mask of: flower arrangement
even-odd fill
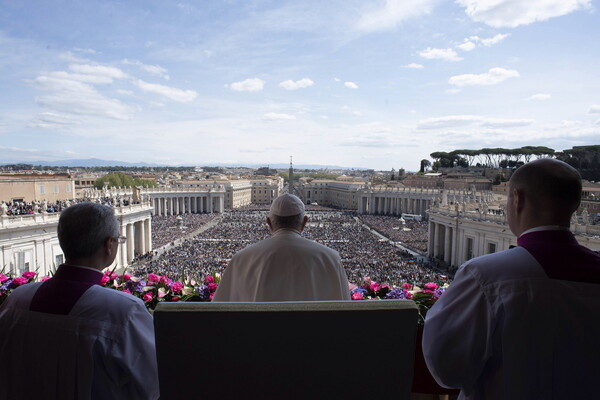
[[[209,274],[200,282],[182,276],[180,281],[173,280],[165,276],[161,276],[151,273],[144,278],[136,277],[126,273],[117,274],[114,269],[105,272],[99,285],[112,289],[121,291],[137,297],[143,300],[148,309],[152,310],[161,302],[198,301],[211,301],[220,282],[220,273]],[[437,283],[431,282],[425,284],[423,288],[405,282],[400,286],[391,286],[373,281],[369,277],[365,277],[360,285],[350,285],[351,300],[358,300],[403,299],[412,300],[417,304],[419,311],[419,324],[423,323],[427,312],[445,291],[447,284],[440,287]],[[6,299],[15,288],[35,281],[38,276],[37,272],[25,272],[20,276],[15,277],[0,273],[0,305]],[[51,280],[51,276],[42,276],[39,281]]]
[[[436,283],[432,282],[426,283],[423,288],[408,283],[404,283],[400,286],[396,287],[391,287],[385,284],[381,284],[371,280],[369,277],[365,277],[360,286],[354,285],[350,287],[352,300],[369,300],[392,299],[402,299],[413,300],[416,304],[418,308],[419,316],[418,320],[419,324],[423,324],[427,312],[436,302],[446,289],[448,285],[440,286]]]
[[[217,273],[206,276],[202,282],[197,282],[189,278],[179,281],[175,281],[165,276],[161,276],[151,273],[147,275],[145,279],[126,274],[116,274],[114,270],[105,272],[100,284],[105,287],[121,291],[136,296],[143,300],[149,310],[153,310],[159,302],[198,301],[211,301],[220,281],[220,274]]]
[[[0,274],[0,304],[2,304],[14,289],[18,287],[35,281],[37,274],[36,272],[27,271],[20,276],[15,277],[1,273]]]

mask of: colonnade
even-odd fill
[[[126,237],[126,242],[120,245],[119,254],[117,259],[119,266],[126,266],[132,261],[137,254],[144,254],[147,252],[152,250],[151,229],[151,217],[145,217],[145,218],[137,220],[126,219],[128,220],[121,219],[120,235]]]
[[[202,213],[223,212],[224,208],[224,198],[223,194],[215,196],[208,194],[201,195],[197,194],[184,194],[174,193],[170,194],[162,193],[160,194],[150,194],[150,199],[152,206],[152,215],[177,215],[189,213]]]
[[[435,195],[429,194],[422,196],[418,196],[414,194],[407,196],[401,196],[397,193],[392,193],[388,194],[384,193],[378,193],[362,194],[358,203],[358,214],[371,214],[394,215],[401,216],[403,213],[420,215],[426,217],[426,210],[430,208],[434,200]]]

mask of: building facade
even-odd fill
[[[21,274],[26,271],[35,271],[41,276],[51,274],[64,260],[64,256],[59,244],[56,232],[60,213],[43,213],[14,217],[0,216],[0,264],[6,273]],[[137,254],[143,254],[152,249],[151,230],[151,204],[147,202],[124,207],[115,207],[115,213],[120,225],[120,234],[128,239],[125,244],[120,244],[115,262],[117,267],[126,267]]]
[[[74,180],[67,174],[0,174],[0,202],[4,201],[9,203],[20,202],[28,203],[33,201],[40,202],[46,201],[51,202],[70,200],[75,199],[75,187]]]

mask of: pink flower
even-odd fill
[[[149,283],[157,283],[161,280],[160,279],[157,275],[151,273],[150,275],[149,273],[147,279]]]
[[[165,284],[163,285],[167,285],[173,281],[169,278],[165,276],[161,276],[160,279],[160,283]]]
[[[42,282],[44,282],[50,279],[52,279],[52,277],[50,276],[43,276],[41,279]]]
[[[148,292],[144,294],[143,298],[144,302],[149,302],[153,300],[153,296],[154,297],[152,292]]]
[[[126,289],[122,291],[125,293],[132,294],[129,290]]]
[[[113,280],[117,278],[118,276],[119,275],[115,273],[111,273],[110,275],[110,279]]]
[[[30,279],[34,279],[37,274],[35,272],[27,271],[29,272],[25,272],[21,275],[25,278],[29,280]]]
[[[380,290],[381,289],[381,285],[379,283],[375,282],[371,282],[370,285],[370,290],[373,290],[371,291],[376,292]]]
[[[180,300],[180,297],[176,296],[173,296],[171,300],[171,301],[175,302]]]
[[[412,293],[411,293],[407,291],[405,291],[406,298],[408,299],[412,299],[413,297]]]
[[[207,285],[210,292],[215,292],[218,287],[218,285],[214,283],[211,283]]]
[[[182,290],[184,286],[183,283],[179,282],[173,282],[171,285],[171,290],[175,293],[180,293]]]
[[[125,274],[121,276],[123,277],[122,278],[124,282],[130,281],[132,276],[129,274]]]
[[[9,278],[7,275],[1,274],[0,275],[0,283],[2,283],[6,282]]]
[[[214,277],[211,275],[207,275],[205,279],[205,283],[208,284],[214,283]]]
[[[110,281],[110,276],[105,274],[102,278],[100,282],[100,285],[104,286],[105,285]]]
[[[432,291],[438,288],[438,286],[437,284],[433,282],[429,282],[424,285],[424,288],[429,291]]]
[[[12,283],[16,286],[20,286],[29,282],[29,279],[22,277],[17,277],[13,279]]]
[[[412,289],[412,285],[411,285],[408,283],[403,283],[402,286],[402,288],[406,290],[410,290]]]
[[[363,298],[363,294],[360,292],[354,292],[351,297],[353,301],[354,300],[362,300]]]
[[[210,293],[209,300],[210,298],[211,302],[215,294],[214,292],[212,293]]]
[[[388,289],[391,287],[389,286],[390,285],[385,284],[381,285],[381,288],[384,289]]]

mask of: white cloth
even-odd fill
[[[77,302],[68,315],[60,315],[29,311],[30,301],[41,283],[31,283],[15,289],[0,309],[0,359],[3,365],[0,372],[0,400],[33,399],[55,400],[86,399],[155,399],[159,398],[157,366],[154,340],[153,319],[141,300],[129,294],[95,285],[89,288]]]
[[[297,230],[279,229],[269,238],[243,249],[234,255],[225,271],[212,301],[268,302],[283,301],[350,300],[350,294],[348,281],[338,252],[323,245],[302,237]]]
[[[452,284],[428,313],[424,327],[423,348],[428,367],[438,382],[447,387],[462,388],[459,399],[554,399],[597,398],[600,389],[597,385],[600,381],[600,289],[595,284],[549,279],[541,266],[529,252],[520,246],[509,250],[476,258],[461,266]]]

